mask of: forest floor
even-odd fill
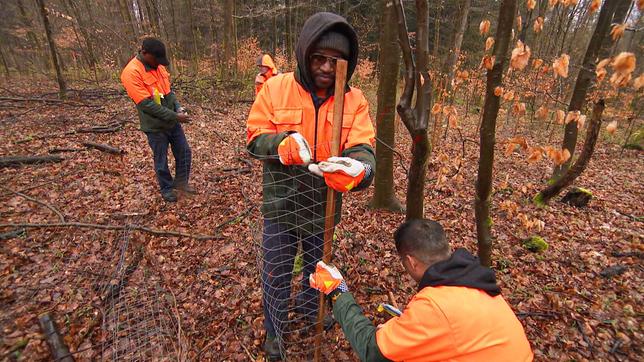
[[[178,204],[166,204],[159,196],[146,137],[139,129],[133,104],[112,84],[97,86],[75,84],[67,102],[42,101],[55,98],[53,83],[31,81],[5,83],[0,94],[0,156],[45,155],[64,148],[62,162],[1,168],[0,186],[0,360],[50,360],[48,348],[38,324],[38,316],[49,311],[77,360],[167,357],[190,360],[261,360],[263,339],[261,297],[257,257],[257,226],[260,222],[261,165],[245,155],[245,119],[251,103],[233,100],[224,93],[197,96],[186,86],[177,93],[195,119],[184,128],[193,151],[192,182],[199,194],[180,198]],[[613,137],[602,133],[592,162],[575,184],[593,191],[593,199],[586,208],[576,208],[554,200],[545,208],[536,208],[530,201],[551,174],[551,163],[545,159],[529,165],[522,150],[506,156],[502,141],[517,134],[527,135],[530,143],[558,145],[561,139],[541,125],[515,124],[501,115],[492,206],[495,239],[494,264],[503,294],[522,322],[538,360],[636,360],[644,355],[642,266],[644,226],[644,153],[622,149]],[[335,264],[345,270],[348,284],[367,314],[378,324],[386,319],[375,310],[392,293],[403,307],[416,290],[397,259],[391,232],[404,218],[403,214],[369,209],[372,189],[347,196],[335,251]],[[461,122],[461,133],[450,130],[431,156],[425,202],[426,216],[442,223],[453,246],[477,251],[473,207],[478,152],[476,128],[478,113]],[[395,166],[395,190],[403,201],[410,143],[403,126],[398,127]],[[329,360],[356,360],[338,325],[325,336],[324,353]],[[522,239],[534,235],[542,236],[550,247],[538,255],[522,248]],[[88,141],[107,144],[125,151],[121,156],[83,147],[82,143]],[[90,127],[115,125],[115,132],[85,132]],[[297,345],[299,350],[313,350],[307,339]],[[163,235],[164,231],[178,231],[192,236]],[[5,224],[32,224],[14,227]]]

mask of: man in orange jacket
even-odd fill
[[[375,171],[374,144],[375,134],[369,114],[368,103],[361,91],[347,86],[344,96],[344,107],[340,145],[341,157],[330,157],[333,122],[335,63],[339,57],[348,61],[348,81],[354,72],[358,57],[358,43],[356,33],[343,17],[330,13],[316,13],[306,21],[300,34],[296,48],[297,68],[295,72],[280,74],[267,80],[258,94],[249,114],[247,124],[247,149],[251,155],[263,161],[263,197],[262,212],[264,219],[262,249],[262,268],[264,325],[266,332],[265,352],[270,360],[280,359],[280,342],[290,331],[288,317],[295,257],[300,249],[302,257],[302,284],[295,303],[298,320],[310,327],[316,322],[319,293],[308,285],[307,279],[322,256],[327,188],[332,188],[340,194],[337,198],[335,224],[340,221],[342,193],[365,189],[370,185]],[[327,320],[327,327],[333,320]]]
[[[129,96],[135,102],[140,122],[140,128],[146,135],[154,156],[154,167],[162,198],[168,202],[177,202],[176,189],[189,193],[195,193],[195,189],[188,185],[191,165],[191,151],[180,123],[185,123],[189,121],[188,115],[180,105],[170,85],[169,74],[165,67],[169,64],[166,54],[165,45],[159,40],[155,38],[144,38],[140,52],[126,65],[121,74],[121,81]],[[174,180],[169,170],[167,160],[168,145],[174,154],[176,170]]]
[[[532,361],[533,354],[521,324],[502,296],[493,271],[480,265],[478,259],[461,247],[452,254],[442,227],[437,222],[428,220],[411,220],[402,224],[394,234],[395,244],[405,270],[419,284],[417,292],[400,316],[394,317],[377,329],[365,316],[348,289],[347,285],[337,268],[319,262],[315,273],[310,276],[310,285],[330,296],[333,304],[333,313],[354,350],[362,361],[476,361],[515,362]]]
[[[267,54],[262,54],[257,60],[257,64],[259,71],[255,79],[255,94],[257,95],[266,81],[279,73],[274,63],[272,58]]]

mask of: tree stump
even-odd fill
[[[579,207],[585,207],[589,203],[592,198],[592,194],[589,190],[575,187],[570,190],[561,200],[561,202],[566,203],[572,206]]]

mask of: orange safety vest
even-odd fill
[[[393,361],[439,361],[472,362],[476,361],[515,362],[532,361],[533,355],[522,325],[501,295],[493,297],[478,289],[454,286],[441,286],[437,287],[426,287],[413,297],[402,315],[390,320],[376,332],[376,341],[382,355]]]
[[[257,97],[250,111],[247,123],[247,144],[261,134],[273,134],[290,131],[295,131],[303,135],[309,144],[315,158],[314,162],[326,160],[331,154],[330,150],[332,137],[334,96],[332,96],[320,106],[317,115],[311,94],[302,87],[296,80],[293,73],[284,73],[273,77],[267,81]],[[359,89],[351,87],[349,92],[345,93],[341,141],[341,151],[360,144],[374,145],[375,133],[369,114],[369,109],[367,100]]]
[[[166,95],[171,92],[169,74],[164,66],[160,65],[155,69],[148,68],[147,72],[145,66],[136,56],[126,65],[121,74],[121,81],[131,99],[137,104],[146,99],[153,97],[155,88],[161,95]]]

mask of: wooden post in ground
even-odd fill
[[[333,120],[331,152],[331,157],[340,156],[340,147],[343,116],[344,100],[348,63],[346,60],[338,59],[336,67],[334,101]],[[325,222],[323,254],[322,260],[326,263],[330,262],[332,254],[332,247],[335,222],[336,191],[328,187],[325,214]],[[325,314],[325,294],[320,292],[318,316],[316,329],[314,361],[321,361],[321,346],[323,330],[323,322]]]

